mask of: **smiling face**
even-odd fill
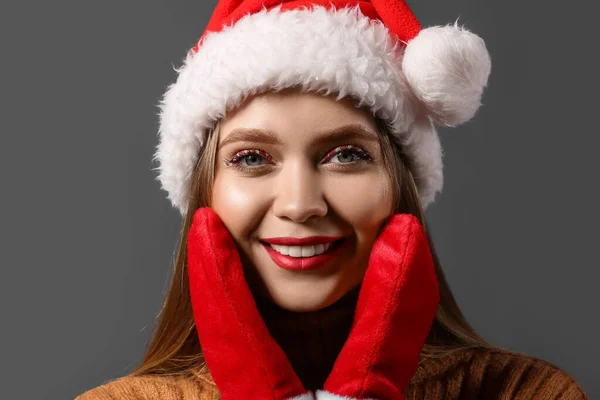
[[[388,169],[384,166],[375,120],[367,112],[357,109],[347,100],[339,100],[319,94],[286,91],[253,96],[223,120],[220,129],[211,206],[231,233],[240,251],[247,280],[253,293],[258,296],[266,296],[279,306],[292,311],[311,311],[326,307],[360,284],[364,276],[372,246],[387,217],[392,213],[393,191]]]

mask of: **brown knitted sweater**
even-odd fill
[[[545,361],[505,350],[490,348],[468,348],[446,353],[442,358],[422,360],[405,393],[406,400],[464,399],[567,400],[587,400],[586,396],[577,382],[565,372]],[[321,388],[349,332],[357,295],[355,290],[333,305],[317,312],[300,314],[286,311],[266,302],[258,302],[259,309],[272,335],[284,350],[306,389],[314,390]],[[208,372],[200,373],[190,373],[185,376],[167,376],[155,375],[123,377],[88,391],[75,399],[80,400],[154,399],[175,400],[216,400],[221,397]]]

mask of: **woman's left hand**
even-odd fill
[[[383,399],[398,400],[403,399],[402,392],[408,385],[417,368],[421,352],[436,314],[440,296],[435,269],[426,234],[418,220],[410,214],[398,214],[393,216],[375,243],[370,256],[368,268],[360,290],[353,326],[349,336],[324,386],[324,391],[317,392],[316,399]]]

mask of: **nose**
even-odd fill
[[[291,220],[298,223],[302,223],[313,217],[322,217],[326,215],[328,208],[321,185],[318,172],[307,163],[304,163],[300,162],[289,163],[278,173],[276,188],[276,193],[272,207],[273,212],[275,216]]]

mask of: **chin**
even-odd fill
[[[334,303],[342,297],[351,289],[340,287],[333,282],[307,282],[291,282],[286,285],[282,285],[280,281],[274,288],[267,284],[267,289],[272,302],[278,306],[286,310],[296,312],[305,312],[316,311],[327,307]]]

